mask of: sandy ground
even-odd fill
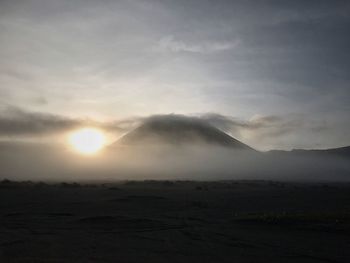
[[[0,183],[0,262],[253,262],[350,262],[350,184],[309,184],[250,181],[216,182],[182,182],[160,181],[128,182],[101,184],[50,184],[16,183],[5,181]]]

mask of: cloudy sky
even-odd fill
[[[136,119],[156,114],[177,114],[192,115],[207,119],[238,138],[259,149],[322,148],[350,145],[350,102],[350,2],[333,0],[302,1],[196,0],[122,0],[118,1],[98,0],[0,0],[0,137],[35,136],[69,129],[87,120],[108,128],[117,134]]]

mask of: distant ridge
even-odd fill
[[[341,156],[345,156],[350,157],[350,146],[346,146],[348,147],[333,148],[329,149],[317,150],[303,150],[297,149],[291,151],[294,153],[305,153],[322,154],[337,155]]]
[[[187,117],[180,115],[159,115],[147,119],[142,125],[128,133],[118,140],[114,145],[127,145],[131,146],[152,145],[182,145],[201,144],[222,146],[236,149],[247,150],[253,150],[252,148],[206,122],[198,118]]]
[[[331,155],[336,156],[349,157],[350,159],[350,146],[346,146],[346,147],[335,148],[325,149],[312,149],[308,150],[304,149],[294,149],[290,151],[276,150],[272,150],[267,153],[270,153],[274,154],[287,153],[297,155],[304,155],[308,154],[319,155]]]

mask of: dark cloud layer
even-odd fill
[[[0,137],[22,138],[30,137],[39,139],[43,136],[59,135],[80,127],[95,127],[100,128],[112,134],[117,138],[123,134],[137,127],[143,123],[157,119],[170,122],[177,120],[196,123],[201,122],[208,123],[255,148],[264,150],[275,149],[306,148],[302,146],[307,144],[307,148],[331,148],[334,143],[332,140],[328,143],[318,144],[319,140],[323,140],[334,137],[339,131],[326,122],[315,120],[311,121],[307,119],[302,115],[291,115],[279,116],[275,115],[265,116],[256,116],[247,120],[215,113],[211,113],[191,115],[170,114],[168,115],[153,115],[145,117],[136,117],[104,122],[99,121],[92,119],[83,119],[71,118],[60,115],[55,115],[39,112],[33,112],[27,111],[14,107],[9,107],[0,112]],[[346,134],[340,134],[341,139],[345,144],[337,146],[344,146],[350,142],[346,141]],[[313,140],[309,139],[312,135],[316,138]]]
[[[126,129],[130,129],[130,125],[134,123],[134,119],[127,120],[123,120],[116,122],[99,122],[95,120],[87,119],[77,119],[65,117],[60,115],[56,115],[38,112],[30,112],[14,107],[9,107],[0,113],[0,135],[13,137],[20,136],[36,136],[57,134],[69,131],[80,127],[91,126],[99,127],[107,130],[119,132],[125,131]]]
[[[196,122],[200,121],[207,122],[220,129],[226,132],[234,132],[240,129],[257,130],[276,126],[280,128],[282,136],[284,130],[301,127],[297,122],[285,121],[282,117],[272,116],[258,117],[249,121],[245,121],[235,118],[214,113],[210,113],[193,116],[189,116],[176,114],[162,115],[155,115],[147,117],[137,117],[107,122],[99,122],[95,120],[87,119],[75,119],[62,116],[38,112],[30,112],[14,107],[9,107],[0,114],[0,134],[5,135],[39,135],[64,132],[71,129],[84,126],[95,126],[112,131],[127,131],[141,123],[156,119],[161,119],[165,121],[169,119],[170,122],[174,120],[184,120],[188,122]]]
[[[43,113],[37,113],[24,111],[18,108],[10,107],[1,113],[0,118],[0,131],[1,135],[15,136],[18,135],[40,135],[49,133],[53,133],[62,132],[76,127],[83,124],[79,121],[75,120],[56,115],[47,114]]]

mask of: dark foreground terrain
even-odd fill
[[[207,182],[180,182],[160,181],[126,182],[114,184],[53,184],[1,181],[0,186],[0,262],[345,262],[350,262],[350,184],[310,184],[265,182],[259,181]]]

